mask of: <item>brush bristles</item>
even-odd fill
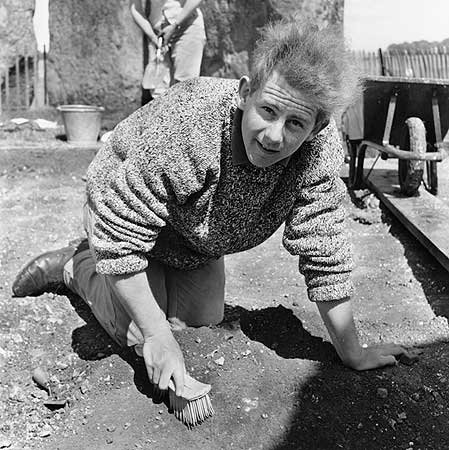
[[[169,400],[170,408],[173,412],[176,418],[190,428],[200,424],[210,417],[215,414],[209,395],[207,394],[192,400],[187,400],[184,398],[176,396],[175,392],[169,389]]]

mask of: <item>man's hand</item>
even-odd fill
[[[185,368],[182,352],[170,329],[170,325],[152,293],[145,270],[138,273],[110,276],[111,284],[118,298],[125,309],[136,324],[142,335],[144,343],[142,347],[142,352],[150,380],[162,390],[167,390],[170,379],[174,382],[177,396],[183,396]]]
[[[360,350],[357,355],[350,356],[349,354],[343,362],[344,364],[353,369],[360,371],[374,369],[390,365],[398,365],[398,360],[396,357],[403,355],[409,356],[409,352],[404,348],[398,345],[392,344],[385,344],[383,345],[379,345],[367,347],[360,347]]]
[[[185,366],[182,352],[170,329],[145,339],[142,350],[149,378],[151,382],[162,390],[167,390],[170,379],[173,379],[176,390],[176,395],[181,397],[184,389],[184,384]]]
[[[347,366],[357,370],[364,370],[373,369],[389,365],[396,365],[397,363],[395,356],[409,355],[406,349],[400,346],[392,344],[388,344],[364,348],[360,344],[354,322],[350,299],[345,298],[340,300],[317,303],[320,314],[332,340],[334,346],[343,363]]]

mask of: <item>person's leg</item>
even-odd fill
[[[169,319],[177,319],[189,326],[199,326],[216,324],[222,321],[224,306],[224,287],[225,283],[224,260],[220,258],[196,270],[186,271],[170,268],[152,259],[146,271],[152,292],[156,300]],[[143,343],[143,337],[140,331],[121,304],[118,294],[115,292],[109,276],[98,274],[95,269],[95,261],[91,250],[85,250],[76,254],[64,267],[64,281],[68,288],[82,298],[90,307],[95,317],[110,336],[121,346],[131,346]]]
[[[87,202],[84,207],[83,223],[88,239],[89,246],[82,251],[75,254],[64,266],[64,281],[67,287],[82,298],[90,307],[94,315],[105,330],[119,345],[124,346],[134,345],[143,340],[142,334],[123,307],[111,281],[111,276],[96,273],[96,262],[91,239],[95,220],[94,215]],[[147,271],[147,274],[154,297],[163,311],[167,313],[167,300],[164,269],[162,265],[156,262],[151,262]]]
[[[206,42],[206,38],[202,16],[200,14],[195,20],[174,42],[171,49],[172,67],[172,84],[199,76],[204,48]]]
[[[224,265],[224,257],[211,261],[203,267],[193,270],[185,271],[167,267],[166,270],[166,280],[168,303],[168,312],[167,314],[169,319],[175,318],[180,320],[188,326],[196,327],[217,324],[222,321],[224,308],[225,272]]]
[[[141,106],[143,106],[153,100],[153,97],[150,89],[148,89],[142,88],[141,102]]]
[[[76,254],[64,267],[64,282],[70,290],[78,295],[88,304],[96,318],[108,334],[121,346],[131,346],[143,341],[143,336],[122,305],[118,295],[115,291],[110,276],[96,273],[95,260],[91,250],[86,250]],[[152,262],[147,272],[154,297],[163,311],[167,312],[167,301],[164,268],[160,263]]]
[[[145,68],[142,80],[142,86],[143,90],[149,90],[152,99],[154,99],[170,87],[171,73],[171,58],[167,51],[162,53],[162,59],[157,55],[157,51],[154,45],[149,44],[148,49],[148,62]]]
[[[219,323],[222,319],[224,307],[224,287],[225,281],[224,258],[212,261],[201,268],[189,271],[174,269],[154,260],[150,260],[146,270],[148,281],[154,297],[168,318],[177,318],[189,326],[199,326]],[[89,240],[90,248],[76,253],[64,266],[64,281],[67,287],[84,299],[99,322],[112,338],[122,346],[132,346],[143,342],[143,337],[140,331],[123,307],[111,281],[111,276],[98,274],[95,267],[96,263],[90,240],[93,231],[94,215],[87,204],[84,209],[84,226]]]

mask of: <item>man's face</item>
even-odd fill
[[[248,159],[254,165],[262,168],[270,166],[293,154],[307,140],[311,140],[314,136],[314,130],[318,110],[310,98],[302,92],[294,89],[280,76],[275,71],[264,85],[250,95],[249,79],[245,77],[240,80],[240,107],[243,111],[242,122],[242,136]]]

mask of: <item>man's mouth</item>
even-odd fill
[[[265,152],[269,154],[276,154],[280,151],[268,148],[264,146],[258,141],[256,141],[259,147]]]

